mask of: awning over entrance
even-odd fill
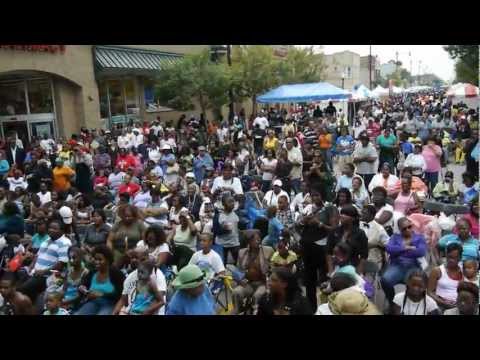
[[[158,51],[137,49],[113,46],[94,46],[95,66],[96,74],[111,74],[113,73],[145,75],[162,69],[181,60],[183,56],[178,54],[168,53]]]

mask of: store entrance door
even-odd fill
[[[24,147],[29,143],[29,135],[27,123],[26,121],[10,121],[6,122],[2,122],[2,128],[4,137],[8,136],[10,132],[14,131],[18,134],[18,138],[22,140]]]

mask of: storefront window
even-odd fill
[[[100,108],[101,118],[104,119],[109,117],[109,106],[107,88],[107,84],[106,82],[102,82],[100,83],[99,84],[99,94]]]
[[[128,79],[124,81],[125,87],[126,103],[127,109],[127,113],[130,114],[137,114],[139,110],[138,108],[135,88],[135,84],[133,79]]]
[[[27,110],[25,94],[25,82],[16,82],[14,83],[0,83],[0,116],[27,114]]]
[[[121,115],[125,115],[125,106],[123,90],[123,85],[122,81],[118,80],[109,80],[108,82],[110,98],[110,107],[112,116]]]
[[[50,80],[35,80],[27,81],[28,95],[29,105],[31,114],[48,113],[53,113],[54,111],[53,107],[52,90]]]

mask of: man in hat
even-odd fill
[[[167,144],[163,144],[161,148],[162,153],[163,153],[160,160],[160,165],[164,174],[166,174],[168,165],[168,163],[172,161],[172,160],[175,161],[175,156],[172,152],[172,150],[171,146]]]
[[[167,308],[166,315],[216,315],[216,308],[215,301],[213,297],[205,283],[205,273],[196,265],[191,264],[181,269],[173,283],[174,288],[178,290],[176,292],[173,296]]]
[[[205,171],[208,166],[213,168],[214,164],[213,160],[209,153],[206,152],[206,148],[203,146],[198,146],[198,155],[194,159],[193,164],[193,168],[195,176],[196,181],[199,185],[205,177]]]
[[[290,199],[290,198],[288,194],[283,190],[282,189],[283,184],[281,180],[278,179],[273,182],[273,189],[268,191],[265,195],[263,202],[266,207],[275,206],[279,205],[278,204],[278,200],[280,196],[286,196],[289,203]]]

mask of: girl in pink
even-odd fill
[[[441,164],[440,160],[442,156],[442,151],[441,147],[435,144],[434,138],[429,138],[426,145],[423,148],[422,155],[424,158],[426,165],[425,174],[425,178],[427,186],[431,189],[432,191],[438,182],[438,175],[441,170]]]
[[[401,180],[401,191],[397,196],[394,202],[394,210],[406,216],[410,215],[412,213],[417,211],[420,207],[420,201],[418,197],[415,192],[411,191],[411,185],[412,180],[411,176],[404,176]]]

